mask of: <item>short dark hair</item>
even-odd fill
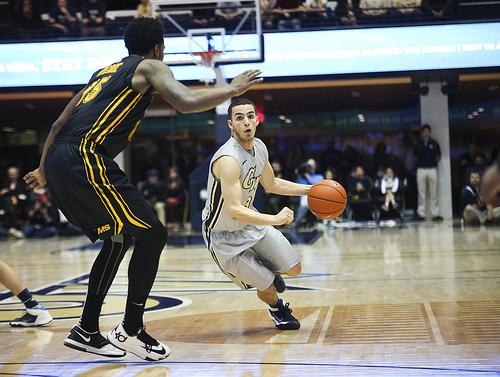
[[[163,42],[165,31],[163,24],[158,19],[141,17],[135,19],[127,25],[124,34],[125,45],[128,50],[129,54],[145,55],[153,49],[155,45]]]
[[[423,124],[425,125],[422,125],[421,130],[422,131],[425,129],[429,129],[427,130],[431,131],[431,126],[427,124]]]
[[[252,105],[254,108],[256,114],[257,112],[257,111],[254,103],[250,100],[246,98],[242,97],[236,97],[238,98],[233,98],[230,105],[228,109],[228,113],[229,119],[231,119],[232,113],[232,109],[237,106],[244,105]]]

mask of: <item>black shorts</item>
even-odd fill
[[[128,178],[115,161],[104,154],[94,150],[92,145],[81,150],[78,139],[63,138],[55,141],[48,151],[45,162],[45,175],[49,192],[53,200],[70,222],[80,227],[94,243],[98,238],[103,239],[120,234],[129,234],[135,237],[140,233],[150,228],[159,222],[150,205],[136,188],[128,182]]]

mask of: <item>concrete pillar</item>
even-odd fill
[[[441,150],[441,160],[438,166],[438,196],[440,212],[441,216],[446,219],[451,219],[453,215],[452,206],[451,172],[450,155],[449,125],[448,96],[441,92],[442,85],[440,81],[430,81],[428,82],[421,82],[420,87],[427,86],[429,90],[427,95],[420,95],[420,100],[421,120],[422,124],[429,124],[432,129],[432,137],[439,143]]]

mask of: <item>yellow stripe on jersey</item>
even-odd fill
[[[126,117],[133,109],[143,96],[140,92],[136,97],[134,97],[127,107],[105,128],[96,139],[96,144],[102,144],[107,136],[114,131],[114,130]]]
[[[128,137],[128,141],[130,142],[134,136],[138,128],[142,122],[142,118],[141,120],[138,120],[132,130],[129,134]]]
[[[95,154],[96,162],[99,168],[100,172],[100,176],[102,180],[103,185],[108,189],[115,199],[119,205],[129,222],[141,228],[150,229],[151,227],[150,225],[133,214],[130,208],[116,188],[111,184],[106,174],[106,168],[103,159],[99,155]],[[91,148],[91,152],[94,152],[93,148]]]

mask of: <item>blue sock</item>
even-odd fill
[[[33,298],[33,297],[30,291],[26,288],[24,290],[20,292],[17,296],[22,303],[24,304],[27,309],[30,309],[35,307],[40,304]]]

